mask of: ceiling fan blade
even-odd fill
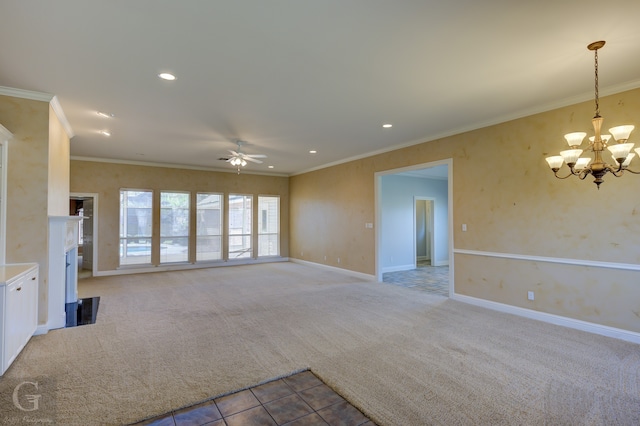
[[[267,158],[267,156],[262,154],[255,154],[253,155],[245,155],[246,157],[259,158]]]
[[[262,163],[262,161],[252,158],[248,156],[245,156],[244,159],[248,161],[250,161],[256,163]]]
[[[231,150],[228,150],[232,155],[237,157],[241,156],[240,154],[235,151]]]

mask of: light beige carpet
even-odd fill
[[[309,368],[379,425],[481,425],[485,424],[640,425],[640,347],[633,344],[479,308],[410,289],[367,281],[334,272],[291,263],[270,264],[88,279],[81,281],[80,297],[101,296],[97,324],[53,331],[34,338],[0,382],[0,422],[17,416],[12,397],[16,384],[29,380],[40,382],[41,412],[18,413],[35,419],[52,414],[59,425],[121,424],[133,422],[299,370]]]

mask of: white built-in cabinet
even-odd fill
[[[24,264],[0,265],[0,376],[6,371],[22,350],[36,331],[38,320],[38,265],[34,263]]]

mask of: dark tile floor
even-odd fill
[[[179,426],[185,425],[230,426],[267,426],[284,425],[288,426],[317,425],[355,426],[359,425],[376,426],[367,417],[340,396],[308,370],[285,378],[273,381],[242,391],[214,399],[135,424],[136,425]]]
[[[449,295],[449,266],[431,266],[427,263],[423,262],[418,262],[417,268],[412,270],[384,273],[382,282],[390,284],[397,285],[417,290],[448,297]]]

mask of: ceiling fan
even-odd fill
[[[246,166],[248,161],[261,164],[263,162],[257,158],[265,158],[268,156],[261,154],[255,154],[251,155],[242,153],[241,150],[242,145],[247,143],[240,140],[236,140],[237,147],[237,151],[229,150],[231,156],[224,160],[237,167],[238,173],[240,172],[240,167]]]

